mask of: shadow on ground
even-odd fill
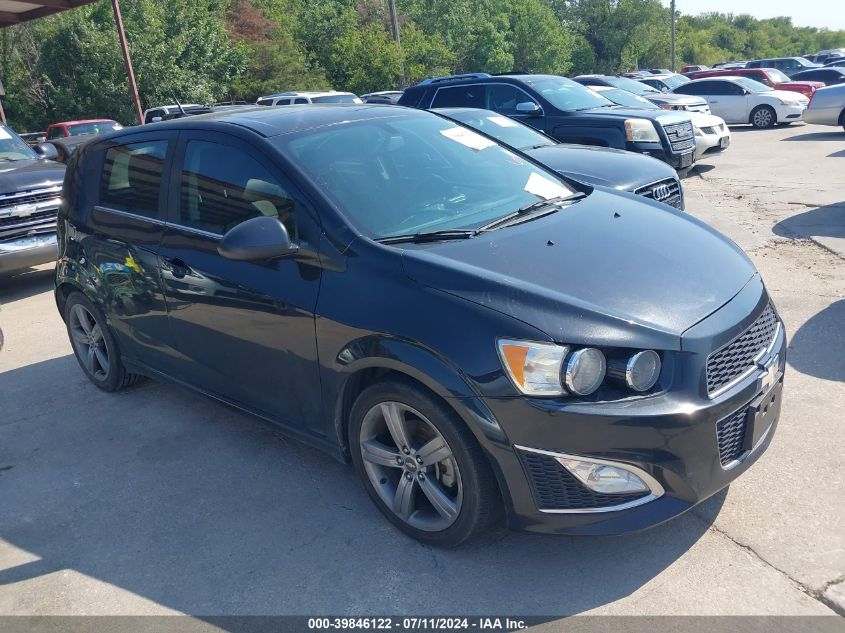
[[[775,224],[772,230],[777,235],[790,238],[825,237],[845,237],[845,201],[808,210],[789,217]]]
[[[780,141],[838,141],[842,142],[845,136],[841,131],[831,131],[829,132],[824,132],[806,133],[784,138]]]
[[[52,288],[55,277],[55,272],[52,267],[31,269],[12,276],[0,276],[0,305],[28,298],[44,292]]]
[[[845,300],[839,300],[812,317],[793,333],[788,347],[787,360],[792,367],[801,373],[828,380],[845,382],[845,340],[842,335],[845,318]]]
[[[175,386],[149,382],[119,394],[105,394],[88,384],[71,355],[0,373],[5,403],[0,435],[0,538],[38,559],[0,570],[0,588],[67,569],[109,583],[167,607],[194,614],[456,613],[557,615],[582,612],[624,598],[651,580],[698,541],[725,500],[723,494],[665,526],[624,538],[571,538],[523,535],[500,530],[480,542],[459,550],[435,550],[404,537],[382,518],[352,475],[350,468],[281,435],[273,426]],[[73,594],[77,611],[97,612],[95,594]]]
[[[845,150],[842,150],[835,152],[828,155],[829,158],[836,157],[840,157],[845,158]]]

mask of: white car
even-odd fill
[[[816,90],[804,115],[804,120],[808,123],[836,126],[842,126],[845,131],[845,84],[841,84],[823,88]]]
[[[718,116],[694,112],[688,112],[692,121],[695,135],[696,149],[696,161],[704,154],[709,152],[713,153],[722,152],[730,146],[731,140],[731,133],[723,118]]]
[[[331,91],[290,91],[261,97],[256,101],[256,105],[261,106],[290,105],[320,103],[349,103],[360,104],[364,102],[353,93],[330,90]]]
[[[799,121],[809,102],[808,98],[798,93],[773,89],[759,82],[743,77],[726,76],[705,78],[694,80],[673,89],[674,93],[704,97],[708,101],[712,114],[722,117],[728,124],[738,124],[749,123],[758,128],[767,128],[779,124],[786,124]]]

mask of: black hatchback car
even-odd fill
[[[284,426],[292,435],[352,463],[378,509],[399,528],[428,544],[455,545],[484,530],[504,514],[513,527],[542,532],[600,534],[639,530],[676,516],[725,487],[761,455],[773,437],[779,414],[785,349],[785,332],[757,271],[737,245],[682,211],[630,194],[600,190],[575,192],[556,173],[484,136],[429,112],[390,106],[310,106],[248,110],[186,118],[102,136],[82,147],[70,160],[60,215],[56,299],[81,368],[95,385],[110,392],[133,384],[141,375],[171,379]]]

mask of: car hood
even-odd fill
[[[777,86],[778,89],[789,90],[789,88],[795,88],[810,87],[818,89],[818,88],[825,87],[825,83],[824,82],[804,80],[797,80],[795,81],[791,81],[778,83]]]
[[[657,181],[676,177],[675,171],[667,164],[657,159],[627,151],[572,144],[559,144],[525,151],[534,159],[552,169],[573,179],[593,185],[599,185],[627,191],[633,191],[640,187]]]
[[[418,283],[447,292],[517,318],[548,334],[554,341],[600,345],[647,346],[679,350],[681,334],[732,299],[757,273],[752,263],[738,246],[707,225],[683,213],[627,193],[596,189],[590,196],[556,213],[459,241],[409,245],[403,253],[404,272]]]
[[[800,93],[792,91],[774,89],[761,94],[761,96],[765,96],[770,97],[787,100],[807,102],[808,98]]]
[[[40,159],[22,160],[11,162],[0,162],[0,196],[19,192],[40,187],[61,185],[64,177],[65,166],[57,162]]]
[[[593,115],[612,117],[625,117],[646,119],[654,121],[660,121],[662,125],[667,125],[689,121],[688,113],[681,111],[672,111],[656,109],[632,108],[621,106],[594,108],[579,112],[586,112]]]

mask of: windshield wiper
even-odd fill
[[[440,241],[462,239],[468,239],[474,237],[478,234],[479,230],[451,229],[422,232],[377,238],[375,241],[385,244],[408,243],[418,243]]]
[[[558,211],[561,207],[561,203],[568,203],[577,201],[587,196],[582,192],[577,192],[568,196],[561,196],[553,198],[536,201],[523,206],[513,212],[477,229],[478,232],[493,230],[514,224],[533,218],[541,217]]]

